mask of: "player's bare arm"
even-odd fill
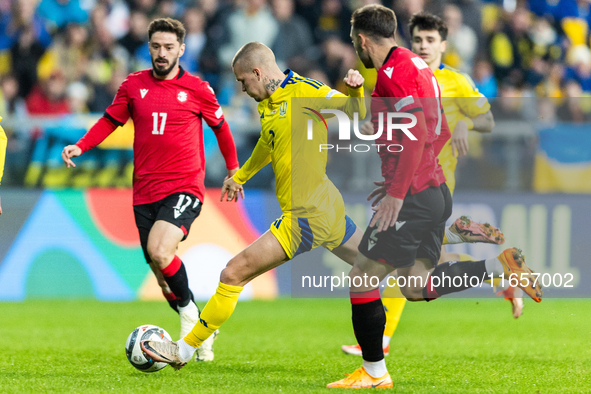
[[[63,150],[61,155],[64,162],[68,168],[72,167],[76,167],[75,163],[72,160],[72,158],[80,156],[82,152],[81,148],[76,145],[67,145]]]
[[[468,132],[470,128],[468,124],[470,122],[472,123],[471,130],[483,133],[490,133],[494,127],[494,119],[491,111],[490,110],[485,113],[477,116],[468,120],[460,120],[458,121],[452,134],[451,141],[452,152],[454,156],[459,157],[464,156],[469,152],[468,136]]]

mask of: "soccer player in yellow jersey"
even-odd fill
[[[7,146],[7,138],[5,133],[2,127],[0,125],[0,184],[3,176],[6,150]],[[0,203],[0,215],[2,214],[1,201]],[[0,117],[0,122],[2,119],[2,117]]]
[[[231,260],[221,274],[218,288],[201,313],[200,320],[189,334],[177,342],[170,343],[147,341],[142,342],[142,349],[154,359],[179,368],[189,361],[197,348],[230,317],[234,310],[240,293],[245,285],[259,275],[293,258],[318,246],[323,246],[348,263],[352,265],[358,253],[358,247],[363,234],[346,214],[342,196],[326,175],[327,152],[318,148],[327,141],[327,134],[322,122],[312,123],[312,134],[307,129],[307,123],[299,124],[296,116],[303,110],[320,113],[323,108],[343,111],[352,119],[355,112],[362,119],[366,114],[363,96],[363,77],[356,71],[350,69],[344,80],[349,97],[315,80],[302,77],[290,70],[283,72],[277,66],[273,52],[262,43],[252,42],[243,46],[234,57],[232,65],[236,78],[242,85],[242,90],[259,102],[258,108],[261,125],[261,135],[250,158],[234,176],[224,181],[221,198],[229,201],[237,199],[238,194],[243,192],[242,185],[267,164],[272,163],[276,181],[276,193],[283,215],[270,225],[270,230]]]

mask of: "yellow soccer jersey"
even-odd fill
[[[478,90],[469,76],[443,64],[443,63],[433,72],[436,78],[441,90],[442,103],[450,131],[453,133],[458,121],[467,118],[472,118],[490,111],[490,105],[487,99]],[[454,174],[457,162],[457,158],[453,156],[451,145],[450,139],[443,148],[438,157],[447,180],[447,184],[453,194],[455,186],[455,178]]]
[[[363,98],[363,88],[349,90],[350,96],[359,98],[353,99],[315,80],[302,77],[290,70],[286,70],[286,78],[277,90],[267,99],[259,103],[258,109],[261,123],[261,134],[250,158],[233,177],[236,182],[243,184],[268,163],[272,163],[276,184],[276,195],[283,212],[301,218],[311,218],[327,213],[334,204],[342,204],[342,196],[326,175],[327,151],[319,149],[319,145],[327,143],[327,132],[323,122],[310,122],[313,126],[313,139],[308,139],[306,116],[303,108],[313,109],[318,112],[323,108],[340,109],[352,118],[354,112],[359,112],[359,119],[363,119],[367,113]],[[323,114],[324,119],[330,117]]]
[[[0,184],[2,179],[4,170],[5,158],[6,151],[7,145],[7,138],[5,133],[2,127],[0,125]],[[0,117],[0,122],[2,119],[2,117]]]

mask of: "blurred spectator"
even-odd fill
[[[128,5],[122,0],[98,0],[97,4],[103,5],[106,12],[104,24],[115,39],[119,39],[127,33],[129,29],[129,25],[130,13]]]
[[[22,98],[28,95],[37,80],[37,64],[45,52],[43,45],[37,40],[33,26],[27,26],[21,33],[17,41],[11,49],[12,66],[11,68],[18,81],[20,88],[19,94]]]
[[[26,106],[23,98],[19,97],[19,88],[18,81],[13,74],[7,74],[0,81],[0,114],[22,116],[26,115]]]
[[[80,82],[74,82],[67,86],[66,94],[69,108],[71,113],[84,113],[88,112],[88,108],[87,104],[89,97],[89,91],[87,87],[84,83]]]
[[[586,45],[580,45],[569,50],[568,61],[572,66],[567,69],[565,79],[569,81],[572,80],[579,84],[584,92],[591,92],[591,50]]]
[[[66,96],[66,81],[63,74],[59,71],[55,71],[48,79],[35,86],[31,92],[26,98],[26,104],[29,114],[34,115],[55,115],[68,114],[70,110]]]
[[[265,0],[245,0],[243,7],[238,9],[231,14],[226,22],[226,27],[229,33],[229,42],[220,49],[219,56],[222,67],[227,69],[231,66],[231,62],[236,52],[245,44],[252,41],[258,41],[270,47],[274,42],[278,32],[278,25],[275,19],[267,7]]]
[[[157,5],[156,0],[131,0],[132,6],[131,4],[132,9],[142,12],[151,20],[156,16],[157,12]]]
[[[346,7],[346,3],[340,0],[322,0],[321,3],[320,15],[319,15],[315,32],[317,41],[323,42],[328,36],[337,36],[343,41],[350,42],[350,25],[351,11]]]
[[[278,64],[285,69],[290,60],[296,57],[312,57],[313,43],[312,34],[309,27],[299,15],[294,15],[294,9],[295,7],[294,0],[273,0],[272,5],[274,14],[279,24],[279,33],[271,49],[274,51]],[[288,38],[288,43],[285,42]]]
[[[206,25],[205,29],[206,37],[206,43],[199,61],[200,71],[203,76],[216,91],[219,87],[219,78],[222,68],[218,55],[219,49],[223,44],[229,41],[229,33],[226,27],[228,17],[232,14],[233,6],[224,2],[222,4],[217,0],[203,0],[199,3],[206,17]]]
[[[65,34],[57,36],[53,43],[41,60],[38,69],[39,78],[46,79],[54,70],[58,69],[62,71],[66,77],[67,81],[70,82],[83,79],[87,73],[88,59],[90,48],[90,41],[88,31],[86,26],[75,23],[69,23],[66,29]]]
[[[88,75],[93,83],[105,84],[110,80],[113,70],[120,67],[128,69],[128,63],[129,59],[126,51],[123,47],[119,46],[106,28],[100,28],[94,32],[96,41],[93,44],[94,48],[89,61],[88,71]]]
[[[318,19],[320,12],[320,4],[314,0],[296,0],[295,7],[295,13],[301,17],[307,24],[310,30],[313,31],[316,27],[318,23]]]
[[[161,17],[159,18],[166,17],[177,18],[178,8],[176,2],[172,0],[162,0],[158,3],[157,8],[157,17]]]
[[[25,30],[31,30],[36,41],[46,48],[51,42],[51,37],[47,30],[43,19],[36,10],[37,0],[13,0],[10,8],[10,12],[4,13],[0,16],[0,50],[5,50],[11,48],[18,39],[21,33]]]
[[[70,22],[83,23],[87,21],[88,17],[87,13],[81,8],[79,0],[41,0],[38,10],[39,14],[50,23],[54,30],[64,27]]]
[[[584,97],[581,86],[575,81],[571,80],[565,85],[565,92],[566,98],[562,104],[557,108],[557,115],[560,121],[579,123],[587,122],[591,121],[591,108],[589,108],[589,97]]]
[[[127,72],[121,68],[116,68],[113,72],[110,80],[105,84],[95,86],[94,92],[88,105],[90,112],[103,113],[106,109],[113,101],[120,86],[128,76]]]
[[[533,43],[529,36],[528,32],[531,22],[529,12],[525,9],[518,7],[510,17],[510,27],[501,27],[500,30],[492,35],[489,45],[489,50],[491,59],[494,66],[495,76],[498,80],[504,80],[510,77],[514,83],[521,84],[526,80],[526,73],[530,70],[533,54]]]
[[[148,32],[149,21],[146,15],[142,12],[136,10],[131,13],[129,21],[129,30],[127,34],[118,41],[119,45],[120,45],[127,50],[129,56],[132,57],[138,48],[146,43],[148,39],[147,30]]]
[[[184,11],[184,25],[186,30],[185,45],[185,52],[180,61],[181,64],[188,72],[195,73],[199,71],[199,60],[206,42],[206,36],[204,31],[205,27],[205,14],[199,8],[190,8]]]
[[[447,46],[442,60],[445,64],[458,69],[464,72],[470,72],[472,69],[474,57],[478,48],[478,39],[476,34],[473,29],[464,24],[461,10],[457,6],[449,4],[444,9],[443,18],[448,27]]]
[[[480,93],[481,93],[486,97],[496,97],[497,93],[497,82],[493,74],[492,65],[488,61],[484,60],[480,60],[476,62],[474,67],[473,78],[474,82]]]
[[[562,90],[565,72],[565,69],[563,65],[559,63],[550,64],[550,68],[547,76],[536,88],[536,94],[541,97],[562,97],[563,95]]]
[[[320,60],[320,65],[326,73],[330,82],[330,86],[341,91],[346,91],[346,86],[344,86],[343,79],[349,69],[355,66],[357,57],[353,48],[352,45],[344,44],[337,36],[333,36],[326,39],[322,45],[323,49],[323,56]]]

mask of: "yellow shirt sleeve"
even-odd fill
[[[261,135],[250,157],[236,173],[233,177],[233,180],[240,184],[244,184],[261,169],[271,162],[271,141],[266,140],[264,135],[261,131]]]
[[[467,75],[462,73],[458,73],[457,82],[458,82],[459,92],[457,100],[457,103],[462,113],[469,118],[472,118],[490,111],[490,105],[486,97],[479,92],[471,78]]]
[[[349,95],[346,95],[325,85],[319,89],[319,96],[328,99],[322,101],[321,107],[324,108],[338,109],[344,112],[352,119],[355,112],[359,113],[359,120],[364,119],[366,115],[366,109],[364,97],[364,91],[363,86],[359,88],[347,88]],[[335,115],[326,114],[325,118],[329,118]],[[349,98],[349,100],[343,100],[343,98]]]
[[[5,159],[7,144],[7,138],[5,133],[2,127],[0,125],[0,184],[2,179],[4,170]],[[1,121],[1,116],[0,119]]]

